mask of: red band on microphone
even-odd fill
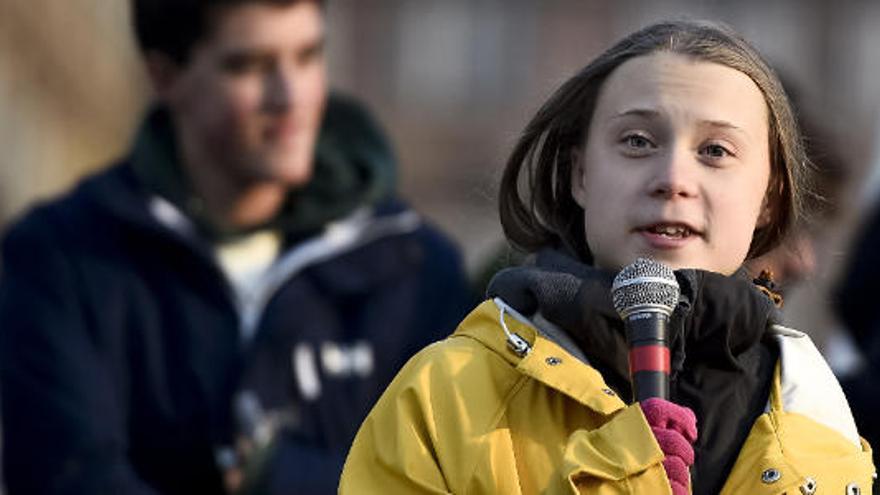
[[[668,347],[660,345],[648,345],[634,347],[630,349],[629,357],[631,374],[642,371],[654,371],[661,372],[666,374],[670,374],[670,352]]]

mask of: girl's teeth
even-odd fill
[[[682,227],[668,226],[659,226],[652,229],[655,233],[662,235],[673,237],[682,237],[686,235],[687,229]]]

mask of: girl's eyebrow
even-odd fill
[[[633,109],[629,109],[616,114],[611,117],[612,120],[620,119],[628,117],[640,117],[653,120],[660,117],[660,112],[656,110],[650,109],[635,108]]]
[[[746,137],[751,137],[747,130],[735,125],[731,122],[719,120],[705,120],[700,122],[700,125],[717,129],[733,131],[742,135]]]
[[[661,113],[655,109],[638,108],[634,108],[623,111],[612,116],[610,120],[617,120],[632,117],[637,117],[649,120],[656,120],[661,118]],[[697,123],[703,127],[708,127],[723,130],[733,131],[749,138],[750,134],[743,128],[725,120],[702,120]]]

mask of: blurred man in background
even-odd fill
[[[126,159],[89,178],[63,198],[35,208],[9,230],[3,244],[3,275],[0,281],[0,368],[5,476],[9,493],[219,493],[237,491],[268,493],[333,493],[352,436],[379,394],[411,353],[450,332],[471,304],[460,259],[450,242],[394,196],[394,159],[380,131],[360,106],[326,91],[323,2],[312,0],[134,0],[134,27],[158,101],[147,115]]]

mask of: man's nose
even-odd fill
[[[266,74],[264,81],[264,108],[269,111],[278,112],[283,112],[288,110],[293,103],[296,95],[296,76],[291,68],[284,67],[283,64],[279,64]]]

